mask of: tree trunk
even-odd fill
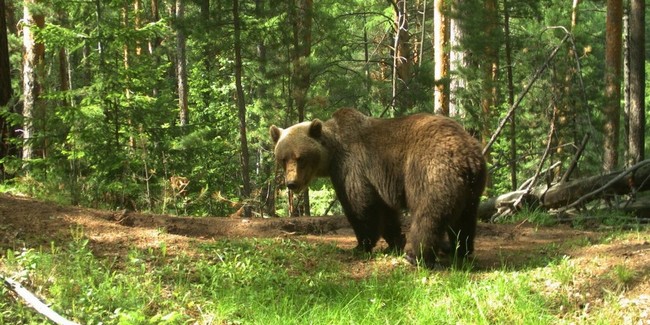
[[[622,0],[607,0],[606,35],[605,66],[605,92],[604,115],[605,120],[604,127],[604,141],[603,164],[603,170],[607,172],[612,171],[618,165],[619,129],[621,90],[620,91],[621,69],[622,31],[622,17],[623,11]]]
[[[508,95],[507,100],[509,106],[511,107],[514,105],[515,95],[514,90],[512,53],[510,35],[510,8],[508,7],[509,1],[504,0],[504,28],[506,68],[507,86],[507,91]],[[513,191],[517,188],[517,164],[516,141],[516,112],[513,111],[513,113],[510,117],[510,159],[509,163],[511,180],[511,187]]]
[[[13,91],[11,83],[11,71],[9,59],[8,42],[7,28],[6,19],[5,0],[0,0],[0,110],[4,110],[4,106],[8,105],[13,95]],[[5,180],[5,171],[4,164],[5,158],[9,156],[10,141],[12,130],[13,128],[5,118],[3,114],[0,114],[0,162],[0,181]],[[11,111],[8,107],[7,111]]]
[[[459,74],[460,70],[467,68],[468,64],[465,51],[461,47],[461,42],[463,38],[463,31],[461,27],[461,23],[459,18],[453,18],[450,23],[450,72],[455,75],[451,78],[450,87],[450,92],[449,115],[454,116],[464,115],[464,112],[461,112],[462,108],[462,104],[456,95],[464,89],[466,88],[466,80]],[[463,4],[463,0],[454,0],[454,11]],[[459,15],[456,12],[454,16]]]
[[[5,0],[0,0],[0,107],[7,105],[13,93],[11,82],[11,69],[9,59],[8,40],[6,20]],[[4,118],[0,115],[0,123],[5,124]]]
[[[177,60],[176,64],[177,84],[179,108],[179,124],[182,126],[189,124],[188,97],[187,61],[186,58],[186,39],[184,23],[184,0],[176,0],[175,17],[176,21],[177,43],[176,52]]]
[[[410,41],[407,7],[406,0],[389,0],[393,7],[395,16],[394,19],[393,66],[392,91],[392,96],[391,105],[395,111],[396,115],[401,115],[411,106],[412,100],[409,95],[404,93],[411,79],[412,61],[413,56]]]
[[[645,111],[645,0],[630,0],[628,44],[629,53],[629,103],[625,103],[629,106],[629,113],[628,118],[629,124],[627,165],[630,166],[644,160],[645,140],[645,126],[646,122]]]
[[[38,78],[38,71],[43,62],[44,52],[44,45],[36,42],[34,35],[34,28],[42,28],[44,25],[44,16],[35,14],[31,12],[31,8],[36,4],[36,0],[26,0],[24,4],[23,19],[23,44],[24,48],[23,67],[23,116],[24,120],[23,125],[23,154],[22,158],[26,162],[33,158],[34,154],[35,139],[35,122],[39,116],[37,103],[40,94],[41,88]]]
[[[160,57],[154,54],[156,49],[161,45],[162,39],[156,36],[148,41],[148,53],[151,55],[155,55],[154,60],[156,62],[156,66],[158,66],[160,61]],[[159,5],[158,0],[151,0],[151,22],[157,22],[160,20],[159,11]],[[151,88],[151,93],[153,97],[158,97],[158,87],[156,86]]]
[[[212,69],[213,71],[212,62],[214,61],[213,46],[212,47],[213,42],[207,42],[203,42],[201,64],[203,65],[204,73],[205,77],[209,79],[205,80],[210,84],[212,77]],[[210,0],[202,0],[200,3],[200,15],[202,22],[206,27],[210,26]],[[203,91],[201,97],[203,103],[201,104],[205,107],[209,107],[212,100],[211,93],[207,91]]]
[[[238,109],[239,127],[241,152],[240,157],[243,187],[242,192],[243,201],[250,199],[251,191],[249,171],[249,157],[246,126],[246,110],[244,94],[242,86],[242,76],[241,37],[241,31],[239,11],[239,0],[233,0],[234,49],[235,53],[235,73],[236,95],[236,102]],[[243,217],[247,218],[251,218],[251,208],[249,204],[244,203],[244,213]]]
[[[298,122],[304,121],[305,117],[305,108],[307,101],[307,94],[311,84],[311,69],[309,59],[311,53],[313,9],[313,0],[293,0],[290,10],[291,10],[293,27],[293,50],[292,73],[292,95],[295,109],[298,115]],[[307,188],[301,195],[302,199],[294,200],[302,206],[291,210],[293,216],[297,213],[306,215],[310,215],[309,192]]]
[[[264,173],[268,179],[267,184],[263,187],[261,196],[263,200],[264,212],[267,215],[272,216],[276,216],[276,197],[277,189],[282,183],[282,178],[277,177],[278,173],[275,171],[274,164],[262,164],[264,167]],[[267,79],[267,67],[268,63],[266,43],[262,36],[258,41],[256,48],[259,65],[259,72],[263,79]],[[255,0],[255,14],[257,19],[264,21],[267,17],[267,11],[265,7],[266,1],[264,0]],[[267,101],[267,89],[266,84],[262,81],[256,85],[256,94],[258,99],[262,101]],[[268,148],[263,147],[260,153],[261,159],[266,159],[263,152],[268,152]]]
[[[293,7],[294,17],[292,18],[293,26],[293,48],[294,56],[292,64],[293,97],[296,110],[298,114],[298,122],[304,121],[306,101],[308,91],[311,85],[311,74],[309,60],[311,52],[311,43],[312,35],[311,31],[313,15],[313,4],[312,0],[294,0]]]
[[[485,0],[484,4],[485,14],[485,25],[486,37],[492,41],[485,45],[482,62],[479,63],[483,76],[483,86],[480,103],[482,116],[481,131],[481,138],[484,144],[491,135],[490,126],[493,113],[493,109],[497,104],[497,77],[499,61],[498,60],[498,52],[497,31],[498,27],[497,10],[497,4],[496,0]],[[489,163],[491,159],[490,149],[484,154]],[[488,190],[492,187],[490,178],[489,177],[486,186]]]
[[[449,20],[445,13],[446,5],[444,0],[434,0],[434,62],[435,66],[434,71],[435,86],[434,93],[434,113],[449,117],[449,56],[446,50],[449,45]]]
[[[136,31],[140,29],[142,24],[142,7],[141,0],[134,0],[134,27]],[[141,44],[139,40],[136,41],[135,52],[136,56],[140,56],[142,53],[142,48]]]
[[[151,0],[151,18],[152,22],[157,22],[160,20],[159,11],[159,4],[158,0]],[[148,44],[148,48],[149,54],[153,54],[155,49],[159,46],[160,46],[161,41],[162,41],[160,37],[156,36],[155,35],[154,39],[150,40]]]
[[[572,153],[567,150],[566,144],[572,143],[576,144],[579,140],[578,127],[576,124],[576,112],[580,110],[580,105],[576,95],[573,89],[574,77],[578,74],[576,66],[573,61],[576,55],[574,46],[568,46],[567,59],[561,63],[558,73],[558,80],[553,88],[557,101],[555,101],[558,118],[557,125],[557,133],[554,145],[556,149],[554,153],[556,159],[562,161],[566,160]],[[577,25],[579,0],[572,0],[570,29],[569,32],[573,35]],[[555,178],[558,180],[562,173],[560,165],[553,173]],[[574,149],[576,145],[569,147]]]

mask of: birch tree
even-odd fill
[[[177,43],[176,50],[176,69],[177,85],[179,109],[179,124],[182,126],[188,125],[189,121],[188,94],[188,81],[187,70],[186,47],[186,37],[184,27],[184,21],[185,7],[184,0],[176,0],[175,15],[177,26],[177,35],[176,39]]]
[[[41,88],[38,78],[38,70],[44,58],[44,44],[36,42],[35,35],[35,29],[44,27],[44,15],[33,13],[33,8],[37,4],[37,0],[25,0],[23,10],[23,44],[24,48],[23,63],[23,116],[24,120],[23,125],[23,144],[22,157],[25,162],[33,158],[34,152],[35,120],[38,116],[37,111],[37,102],[40,94]]]

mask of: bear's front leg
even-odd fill
[[[361,220],[360,217],[348,215],[346,214],[347,218],[351,225],[357,239],[358,244],[353,250],[366,253],[370,253],[375,246],[380,237],[379,232],[378,225],[373,225],[364,220]]]

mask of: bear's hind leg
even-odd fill
[[[387,243],[389,252],[401,253],[403,250],[406,243],[406,237],[402,232],[400,218],[400,212],[393,209],[385,205],[385,209],[381,215],[381,230],[382,236]]]
[[[453,224],[447,231],[450,244],[451,245],[449,254],[453,255],[460,258],[464,258],[472,254],[474,250],[474,241],[476,232],[477,218],[477,210],[478,202],[472,202],[465,207]]]
[[[437,255],[444,247],[444,238],[446,225],[439,218],[433,217],[436,214],[426,214],[414,213],[405,250],[407,260],[414,265],[420,264],[432,269],[438,260]]]

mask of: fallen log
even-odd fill
[[[24,300],[27,305],[31,307],[57,325],[79,325],[76,323],[68,320],[50,308],[37,297],[18,282],[1,274],[0,279],[8,289]]]
[[[613,195],[633,194],[637,192],[650,190],[650,160],[644,160],[635,165],[624,170],[617,171],[602,175],[589,177],[566,182],[557,183],[550,186],[543,185],[534,188],[527,194],[531,196],[524,199],[519,206],[512,207],[517,200],[527,192],[521,190],[508,193],[481,202],[478,213],[478,218],[485,221],[490,220],[495,216],[503,215],[503,209],[509,205],[512,210],[520,209],[524,202],[530,203],[534,201],[540,207],[547,210],[556,209],[563,211],[569,208],[578,207],[596,199]]]

